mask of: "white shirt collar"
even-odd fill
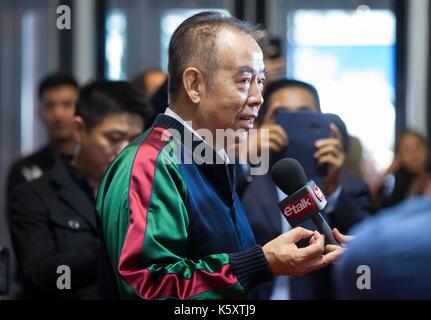
[[[190,122],[187,122],[171,109],[172,108],[167,107],[164,114],[173,118],[180,122],[183,126],[195,135],[200,139],[206,143],[206,141],[202,139],[202,138],[192,127]],[[223,149],[216,150],[217,154],[223,159],[224,159],[225,163],[228,164],[230,163],[230,160],[225,150],[226,149],[221,148]]]

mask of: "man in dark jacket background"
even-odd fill
[[[352,226],[361,221],[371,210],[371,201],[369,189],[365,182],[346,172],[342,167],[345,159],[342,135],[338,127],[333,126],[331,130],[335,136],[317,142],[316,152],[318,164],[328,164],[328,174],[322,178],[322,188],[328,199],[328,205],[323,215],[330,225],[339,229],[342,233],[346,233]],[[261,109],[259,116],[261,124],[260,128],[269,130],[268,148],[274,154],[282,151],[289,144],[287,135],[282,127],[274,123],[274,116],[277,109],[286,109],[291,112],[321,112],[318,92],[314,87],[307,83],[295,80],[283,79],[268,84],[264,94],[264,104]],[[245,187],[241,199],[246,213],[252,226],[257,244],[263,244],[291,228],[279,210],[277,203],[286,196],[275,186],[269,174],[252,177],[252,182]],[[331,266],[300,277],[278,277],[263,286],[260,293],[260,298],[267,299],[329,299],[334,298],[335,292],[330,273]],[[309,221],[300,226],[313,230],[317,227]]]
[[[75,142],[73,138],[73,120],[75,113],[79,89],[78,84],[71,75],[63,73],[54,73],[48,75],[40,82],[38,90],[39,99],[40,103],[39,114],[46,128],[48,136],[48,143],[39,150],[34,153],[15,162],[12,166],[9,172],[7,184],[7,196],[8,200],[13,189],[21,183],[39,178],[43,173],[52,168],[55,161],[55,156],[59,154],[72,155],[75,147]]]
[[[39,179],[19,185],[11,194],[10,209],[10,222],[13,245],[17,258],[19,271],[22,275],[27,298],[95,299],[99,297],[97,282],[97,273],[100,256],[100,247],[96,222],[95,195],[108,165],[131,140],[141,133],[144,127],[146,105],[137,91],[129,83],[123,82],[102,81],[93,83],[83,88],[79,97],[76,114],[73,120],[73,136],[78,150],[72,159],[65,157],[56,157],[53,168]]]

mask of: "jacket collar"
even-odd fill
[[[198,163],[204,162],[206,164],[210,163],[215,164],[225,164],[225,161],[220,156],[213,148],[203,141],[201,137],[198,136],[188,129],[180,122],[176,119],[170,116],[163,114],[159,114],[154,121],[152,127],[155,128],[157,127],[165,129],[169,131],[171,135],[172,135],[180,140],[183,145],[191,151],[194,157]],[[204,161],[209,160],[211,161]]]
[[[162,128],[167,130],[184,145],[184,152],[182,152],[180,162],[188,164],[193,159],[193,165],[197,166],[210,183],[222,197],[227,204],[233,205],[235,192],[235,172],[233,164],[226,164],[219,154],[199,137],[195,135],[176,119],[170,116],[163,114],[159,114],[153,123],[152,128]],[[183,158],[187,156],[192,158]]]

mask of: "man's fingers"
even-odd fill
[[[311,238],[310,236],[309,243],[310,245],[316,243],[317,239],[316,241],[316,237],[312,236]]]
[[[270,131],[270,135],[274,135],[278,136],[281,140],[286,141],[287,141],[288,137],[284,129],[279,125],[275,124],[272,124],[268,126],[268,128]]]
[[[340,148],[334,145],[325,145],[320,148],[314,153],[314,157],[317,158],[327,154],[331,154],[337,157],[338,157],[341,155],[342,151]]]
[[[287,139],[284,138],[278,135],[271,135],[269,136],[269,140],[270,142],[274,142],[283,147],[287,146]]]
[[[318,149],[328,146],[333,146],[338,149],[341,150],[342,150],[342,145],[340,141],[334,138],[326,138],[324,139],[320,139],[315,142],[315,147]]]
[[[343,137],[338,128],[334,123],[331,123],[330,126],[331,136],[335,138],[341,142],[343,141]]]
[[[314,235],[314,232],[310,230],[301,227],[297,227],[285,233],[284,234],[284,238],[287,242],[291,243],[295,243],[303,239],[305,239],[309,238]]]
[[[352,236],[345,235],[341,234],[337,228],[334,228],[333,231],[333,233],[336,239],[342,244],[346,244],[351,241],[354,237]]]
[[[335,246],[334,250],[324,255],[315,258],[310,260],[305,263],[307,268],[308,268],[308,272],[311,271],[323,268],[329,265],[337,260],[343,252],[344,250],[343,248],[339,246]]]
[[[271,152],[279,152],[287,146],[287,136],[283,129],[279,125],[269,124],[261,126],[260,130],[261,132],[257,138],[257,139],[261,139],[265,136],[265,139],[257,143],[261,145],[261,150],[267,146]]]
[[[319,233],[316,231],[314,234],[314,238],[313,243],[312,243],[306,247],[302,248],[299,248],[298,250],[301,256],[304,260],[308,260],[318,256],[321,255],[324,251],[324,236]]]
[[[344,252],[344,248],[343,248],[339,246],[332,251],[327,253],[328,254],[323,255],[323,263],[324,265],[328,265],[332,263],[338,259],[342,254]]]
[[[325,252],[328,253],[336,250],[340,247],[339,245],[335,245],[327,244],[325,247]]]
[[[315,147],[318,148],[322,147],[326,145],[332,145],[339,146],[341,147],[342,145],[340,141],[335,138],[322,138],[324,139],[319,139],[315,141]]]
[[[317,165],[319,166],[325,164],[329,164],[337,167],[341,167],[343,163],[343,159],[338,158],[333,155],[329,154],[330,155],[325,155],[321,157],[317,160]]]

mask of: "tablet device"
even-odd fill
[[[331,134],[330,127],[330,118],[321,113],[303,112],[291,112],[285,109],[278,109],[275,115],[275,123],[283,127],[288,136],[288,146],[277,155],[277,160],[288,157],[294,158],[300,162],[304,169],[308,180],[314,180],[318,183],[321,183],[321,178],[327,175],[327,165],[317,166],[317,160],[313,157],[316,151],[315,142],[320,139],[329,138]]]

